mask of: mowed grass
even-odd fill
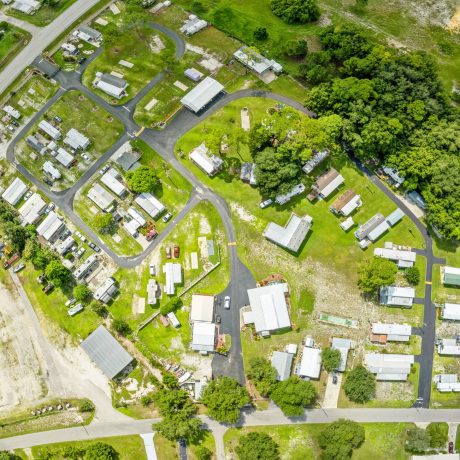
[[[23,117],[29,117],[38,111],[55,93],[58,89],[58,85],[53,83],[49,80],[39,75],[33,75],[24,82],[20,86],[10,93],[10,97],[5,104],[10,105],[19,110]]]
[[[165,35],[147,25],[143,25],[120,33],[120,35],[114,43],[105,46],[102,54],[89,64],[83,75],[83,83],[97,94],[114,104],[121,104],[132,98],[152,79],[163,70],[174,51],[174,43]],[[126,91],[128,95],[119,100],[111,97],[102,91],[93,87],[93,81],[97,72],[108,73],[113,71],[120,73],[129,85]],[[152,50],[150,46],[153,41],[154,36],[159,36],[165,47],[162,51],[157,53]],[[134,64],[132,68],[125,67],[118,63],[121,59]]]
[[[32,447],[32,455],[36,458],[52,458],[58,460],[63,460],[66,458],[63,454],[63,449],[69,448],[84,449],[97,442],[101,442],[112,446],[117,451],[119,460],[142,460],[147,459],[144,444],[142,438],[137,435],[133,435],[127,436],[110,437],[95,439],[91,441],[85,441],[56,443]],[[46,456],[48,452],[52,456]]]
[[[93,161],[105,153],[119,137],[123,132],[123,124],[118,120],[113,118],[100,106],[75,89],[66,93],[51,107],[46,114],[37,121],[16,147],[16,153],[20,162],[32,173],[37,177],[41,177],[43,164],[47,161],[51,161],[60,171],[63,177],[54,185],[61,189],[70,187],[87,169]],[[43,134],[38,128],[40,121],[44,119],[52,120],[56,115],[63,119],[62,123],[53,122],[63,135],[58,144],[70,153],[70,148],[63,143],[65,135],[71,128],[75,128],[89,139],[91,143],[86,151],[91,161],[84,160],[78,152],[74,156],[78,163],[69,169],[65,168],[48,154],[42,155],[36,153],[35,161],[31,157],[32,150],[25,142],[26,136],[38,133]]]
[[[262,432],[270,435],[279,446],[279,451],[283,458],[291,460],[315,460],[320,458],[321,450],[318,443],[319,434],[328,426],[324,424],[302,424],[286,426],[270,426],[235,428],[230,428],[224,435],[226,454],[236,459],[235,449],[241,436],[246,435],[251,432]],[[353,451],[352,459],[366,460],[370,459],[381,460],[391,459],[398,460],[409,459],[410,455],[404,449],[406,431],[415,425],[408,423],[364,423],[365,435],[365,441],[359,448]]]
[[[157,433],[156,433],[154,437],[154,441],[155,449],[157,453],[158,460],[179,460],[179,450],[177,442],[170,441]]]
[[[0,69],[6,66],[9,62],[31,38],[31,34],[20,28],[3,21],[0,24],[0,31],[5,31],[0,36]]]
[[[8,15],[28,22],[38,26],[43,27],[49,24],[63,12],[73,4],[77,0],[60,0],[54,5],[46,4],[42,4],[39,10],[32,15],[26,14],[10,8],[6,11]]]

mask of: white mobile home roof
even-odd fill
[[[118,172],[114,168],[110,168],[101,178],[101,182],[105,185],[118,196],[121,196],[127,192],[127,188],[117,179],[119,176]]]
[[[214,323],[206,322],[197,322],[193,324],[193,330],[191,348],[196,351],[205,351],[210,352],[214,351],[216,330],[216,326]]]
[[[304,184],[300,183],[293,187],[288,193],[281,195],[277,195],[275,198],[275,202],[281,205],[282,205],[288,202],[293,198],[303,193],[306,189]]]
[[[340,372],[345,372],[346,368],[347,361],[349,349],[351,348],[352,344],[351,340],[342,338],[333,338],[332,341],[331,348],[339,350],[341,354],[341,361],[339,367],[336,369]]]
[[[285,282],[280,284],[273,284],[258,288],[250,289],[248,291],[249,300],[252,312],[252,319],[254,320],[255,328],[257,333],[262,332],[273,331],[291,326],[285,295],[288,293],[288,287]]]
[[[321,363],[321,350],[317,348],[304,347],[300,366],[299,375],[302,376],[316,379],[320,377]]]
[[[39,217],[41,213],[46,206],[46,203],[38,193],[35,193],[20,207],[19,212],[21,218],[21,222],[24,226],[35,223]]]
[[[72,236],[68,236],[64,241],[59,241],[55,246],[56,252],[61,255],[63,254],[70,249],[75,242],[74,238]]]
[[[399,261],[415,263],[416,259],[416,253],[411,251],[399,250],[395,249],[379,248],[374,248],[374,255],[380,257],[399,262]]]
[[[140,226],[139,222],[137,220],[133,219],[132,220],[128,222],[124,222],[123,226],[130,235],[136,237],[138,234],[138,230]]]
[[[400,306],[412,306],[415,295],[415,288],[406,287],[388,286],[384,286],[380,288],[380,301],[382,304]]]
[[[367,236],[370,241],[375,241],[389,229],[389,224],[386,222],[388,221],[384,221],[381,223],[368,234]]]
[[[28,188],[24,182],[19,178],[15,178],[13,181],[3,193],[2,196],[3,199],[13,206],[15,206],[20,200],[27,191]]]
[[[3,109],[7,114],[16,119],[19,119],[21,115],[19,111],[15,109],[11,106],[10,105],[6,105]]]
[[[460,304],[446,303],[442,306],[442,310],[441,315],[442,319],[459,321],[460,319]]]
[[[282,381],[288,379],[291,373],[292,364],[293,360],[293,354],[285,352],[273,351],[271,359],[271,363],[272,367],[276,369],[277,373],[277,380]]]
[[[340,211],[342,215],[347,216],[350,214],[357,208],[361,205],[361,199],[360,195],[355,195],[349,202],[344,205]]]
[[[284,227],[281,226],[276,223],[270,222],[265,229],[263,233],[263,236],[274,243],[293,252],[297,252],[304,241],[312,225],[312,217],[308,216],[299,217],[293,213]]]
[[[203,142],[197,147],[190,152],[189,157],[191,160],[207,174],[211,176],[215,175],[220,169],[224,163],[222,159],[209,152],[209,150]]]
[[[115,284],[115,280],[111,277],[109,277],[98,287],[94,293],[94,297],[96,300],[100,300],[106,304],[118,290]]]
[[[376,323],[372,323],[372,333],[376,334],[391,335],[406,336],[410,336],[412,332],[411,326],[406,324],[398,324]]]
[[[210,77],[207,77],[181,99],[181,103],[190,110],[194,112],[198,112],[204,107],[212,101],[225,87],[217,81]]]
[[[93,266],[93,265],[97,263],[97,258],[95,254],[91,254],[74,272],[74,277],[78,280],[85,277],[85,276],[88,272]]]
[[[158,290],[158,285],[155,279],[151,278],[148,280],[147,289],[147,301],[149,305],[154,305],[157,303],[157,299],[156,295]]]
[[[112,204],[115,200],[115,197],[103,187],[98,183],[94,183],[90,190],[89,190],[87,195],[89,199],[90,199],[98,206],[103,210],[107,210]]]
[[[64,138],[64,143],[75,149],[84,148],[88,146],[90,142],[88,138],[82,134],[77,130],[73,128],[71,128],[66,135],[65,140]]]
[[[154,218],[158,217],[165,209],[164,205],[156,198],[152,194],[148,193],[141,193],[134,201],[149,215]]]
[[[69,167],[74,160],[74,157],[68,152],[64,149],[59,147],[58,152],[58,153],[55,158],[58,161],[65,167]]]
[[[60,130],[51,125],[50,123],[45,120],[43,120],[39,123],[38,127],[47,134],[53,139],[56,140],[60,138],[61,136]]]
[[[47,173],[52,177],[55,179],[59,179],[61,178],[61,174],[59,170],[55,167],[54,166],[50,161],[46,161],[43,165],[43,171]]]
[[[50,211],[50,212],[47,216],[40,224],[37,228],[37,233],[43,237],[44,239],[48,241],[53,238],[54,235],[64,227],[63,223],[58,216],[54,211]]]
[[[394,380],[399,381],[403,381],[407,379],[407,377],[411,370],[411,366],[414,362],[414,355],[389,354],[367,353],[365,355],[364,362],[369,371],[376,374],[376,379],[383,381],[390,381]]]
[[[191,322],[199,321],[212,322],[214,315],[214,296],[210,295],[202,295],[194,294],[192,296],[190,318]]]
[[[448,266],[444,266],[443,268],[442,266],[442,276],[443,284],[454,285],[460,285],[460,268]]]
[[[404,212],[399,208],[396,209],[396,210],[392,212],[389,216],[387,216],[386,220],[390,226],[393,226],[398,222],[404,217]]]
[[[335,191],[345,180],[342,175],[339,174],[336,178],[335,178],[327,185],[322,189],[320,193],[323,198],[327,197]]]
[[[135,208],[131,207],[128,210],[128,215],[129,215],[139,223],[139,226],[143,226],[146,224],[146,220],[145,219]]]
[[[163,271],[166,276],[166,280],[164,290],[167,295],[174,295],[175,291],[175,284],[179,284],[182,283],[182,271],[180,263],[173,263],[167,262],[163,267]]]
[[[460,343],[457,343],[456,339],[442,339],[438,345],[438,353],[441,355],[460,355]]]
[[[460,392],[460,382],[458,382],[458,378],[457,374],[439,374],[434,376],[434,380],[437,390],[441,392]]]

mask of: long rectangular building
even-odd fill
[[[413,266],[416,260],[416,253],[411,251],[394,249],[384,248],[374,248],[374,254],[375,256],[384,258],[396,262],[399,267],[409,267]]]
[[[98,183],[94,183],[90,190],[88,191],[87,196],[90,200],[94,202],[98,207],[107,212],[112,206],[115,201],[116,200],[114,196]]]
[[[56,128],[47,121],[46,120],[42,120],[38,125],[39,129],[45,133],[54,140],[56,140],[60,139],[61,135],[61,134],[60,130]]]
[[[410,337],[412,333],[412,328],[410,325],[404,324],[376,323],[372,323],[372,333],[374,337],[373,342],[386,343],[387,341],[406,342],[410,342]],[[375,340],[378,338],[380,340]]]
[[[13,180],[13,181],[3,193],[1,197],[11,205],[14,206],[17,204],[27,191],[28,189],[27,185],[18,177]]]
[[[97,258],[95,254],[91,254],[74,272],[74,277],[78,280],[76,281],[81,280],[85,278],[93,269],[97,263]]]
[[[460,321],[460,304],[446,303],[444,303],[444,304],[441,311],[441,317],[445,320]]]
[[[35,224],[41,215],[41,214],[46,207],[46,203],[38,193],[34,193],[19,209],[19,213],[22,225],[26,226],[31,224]]]
[[[38,235],[42,236],[45,240],[50,241],[54,240],[60,232],[64,229],[65,225],[59,217],[54,211],[50,211],[46,218],[39,225],[36,230]]]
[[[101,178],[101,182],[114,193],[121,198],[127,194],[128,190],[126,186],[118,180],[120,175],[114,168],[110,168]]]
[[[137,204],[149,215],[154,219],[158,217],[165,210],[165,206],[156,198],[152,194],[148,193],[141,193],[135,200],[136,204]]]
[[[181,103],[187,108],[193,112],[198,113],[206,106],[220,93],[224,90],[224,86],[217,81],[210,77],[206,77],[196,86],[181,99]]]
[[[398,306],[411,307],[413,303],[415,296],[415,289],[410,287],[386,286],[382,286],[380,289],[380,303],[384,305],[393,306]]]
[[[379,381],[406,381],[411,371],[411,367],[415,360],[413,355],[391,354],[365,353],[364,364],[370,372],[376,374],[376,379]]]

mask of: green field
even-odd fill
[[[93,89],[96,94],[115,104],[121,104],[132,98],[151,80],[162,70],[172,57],[174,50],[174,46],[171,40],[166,36],[146,25],[142,25],[121,33],[117,38],[114,43],[104,47],[102,54],[92,61],[83,74],[83,83],[88,87]],[[127,96],[120,99],[114,99],[100,90],[92,87],[96,72],[110,73],[114,71],[122,75],[128,83]],[[165,47],[161,52],[155,53],[150,46],[155,35],[159,37]],[[120,59],[135,64],[131,69],[119,64]]]
[[[55,5],[45,4],[42,5],[39,10],[32,15],[26,14],[10,8],[7,10],[7,14],[11,16],[31,23],[37,26],[43,27],[49,24],[63,12],[73,4],[77,0],[58,0]]]
[[[6,66],[21,49],[28,43],[31,38],[31,34],[23,30],[4,21],[0,22],[0,31],[4,31],[0,37],[0,69]]]
[[[84,441],[57,443],[32,447],[32,455],[36,458],[50,458],[58,460],[64,459],[69,457],[63,455],[63,450],[71,448],[76,449],[84,449],[97,442],[105,443],[110,445],[117,451],[119,460],[143,460],[147,458],[143,441],[140,436],[133,435],[131,436],[124,436],[101,438],[90,441]]]
[[[54,184],[56,188],[63,189],[70,187],[87,169],[92,162],[107,151],[122,133],[123,129],[121,122],[113,118],[100,106],[78,91],[69,91],[62,96],[48,111],[44,116],[39,119],[27,134],[19,143],[16,148],[16,155],[20,162],[32,173],[37,177],[43,176],[42,167],[45,161],[52,161],[52,156],[35,154],[31,158],[32,150],[26,143],[25,139],[28,135],[38,133],[38,124],[43,119],[52,120],[57,114],[63,121],[57,125],[63,135],[59,145],[68,151],[68,147],[62,142],[68,130],[74,128],[88,137],[91,143],[86,151],[91,161],[84,160],[78,153],[74,156],[78,163],[69,169],[64,168],[60,163],[54,161],[56,167],[61,171],[62,178]]]
[[[269,434],[278,443],[281,458],[292,460],[315,460],[320,458],[321,449],[318,444],[318,436],[326,426],[322,424],[302,424],[287,426],[268,426],[245,428],[231,428],[225,433],[224,440],[227,455],[235,455],[234,449],[238,444],[239,437],[250,432],[263,432]],[[359,449],[354,450],[352,460],[367,460],[371,458],[375,460],[402,460],[409,459],[411,455],[404,451],[405,437],[405,431],[414,426],[413,424],[399,423],[365,423],[361,425],[365,428],[365,440]]]

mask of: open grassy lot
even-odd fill
[[[26,14],[10,8],[7,10],[7,14],[9,15],[28,22],[41,27],[48,25],[64,11],[72,5],[76,0],[59,0],[55,5],[47,4],[42,4],[39,10],[32,15]]]
[[[0,70],[7,65],[7,64],[27,42],[31,39],[31,35],[26,31],[10,24],[4,21],[0,22],[0,31],[4,31],[0,37]]]
[[[263,432],[268,434],[279,444],[279,451],[283,460],[311,460],[320,458],[321,449],[318,444],[318,436],[327,426],[322,424],[304,424],[292,426],[266,426],[246,428],[231,428],[226,432],[224,437],[226,452],[229,458],[233,459],[237,458],[234,450],[238,443],[240,437],[251,432]],[[414,426],[413,424],[399,423],[364,423],[365,433],[365,440],[361,447],[353,452],[352,459],[366,460],[370,458],[377,460],[385,460],[389,458],[396,460],[410,459],[410,455],[404,451],[405,435],[406,430]]]
[[[53,83],[49,80],[39,75],[33,75],[24,82],[20,87],[13,90],[5,103],[12,106],[21,112],[22,116],[28,118],[39,110],[54,94],[58,90],[58,85]]]
[[[71,91],[64,94],[50,109],[31,129],[25,137],[16,147],[16,153],[19,160],[25,167],[37,177],[43,177],[42,168],[45,161],[52,161],[57,168],[61,171],[62,177],[54,186],[59,189],[64,189],[70,187],[87,169],[94,160],[106,152],[123,132],[123,126],[117,119],[113,119],[108,112],[78,91]],[[42,133],[38,129],[39,122],[44,118],[51,122],[56,115],[63,119],[62,123],[53,122],[57,128],[62,132],[62,137],[58,144],[70,153],[70,148],[63,143],[64,136],[71,128],[75,128],[90,139],[91,145],[85,150],[90,159],[86,161],[78,152],[74,156],[78,163],[69,169],[65,168],[48,154],[42,155],[32,151],[25,141],[27,135]]]
[[[157,454],[159,460],[165,459],[172,460],[179,460],[179,452],[178,443],[174,442],[168,440],[157,433],[156,433],[154,437],[154,443]]]
[[[163,69],[172,57],[174,52],[174,45],[168,37],[147,25],[142,25],[122,32],[112,44],[105,45],[103,51],[87,68],[83,76],[83,83],[91,89],[96,72],[109,73],[114,71],[122,75],[129,85],[127,89],[128,95],[120,100],[115,99],[98,89],[93,89],[97,94],[115,104],[121,104],[132,98],[152,79]],[[155,36],[160,39],[165,48],[160,51],[153,51]],[[124,60],[134,64],[132,69],[119,64],[120,60]]]
[[[154,194],[166,207],[171,214],[175,215],[186,205],[192,189],[188,181],[166,163],[158,153],[141,140],[137,139],[131,142],[132,148],[142,154],[139,164],[155,169],[161,184]],[[141,238],[135,239],[119,224],[112,234],[99,234],[102,240],[112,249],[120,255],[130,256],[142,252],[144,246],[138,242]],[[75,202],[75,209],[91,228],[94,216],[102,212],[87,196],[87,192],[100,177],[98,173],[92,182],[88,183],[77,196]],[[126,211],[133,203],[133,197],[130,193],[126,198],[117,200],[117,211]],[[159,217],[155,221],[156,231],[161,231],[169,223],[164,223]],[[152,221],[151,217],[146,214],[139,206],[133,205],[148,221]],[[119,170],[123,176],[124,171]]]
[[[147,458],[143,441],[141,437],[136,435],[129,436],[124,436],[101,438],[90,441],[85,441],[58,443],[46,445],[36,446],[32,448],[32,453],[35,458],[43,458],[64,459],[69,457],[64,456],[63,453],[64,449],[72,448],[77,449],[85,449],[96,442],[102,442],[111,445],[118,453],[120,460],[128,460],[137,459],[142,460]]]

